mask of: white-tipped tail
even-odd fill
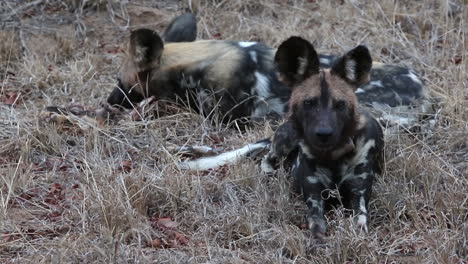
[[[241,148],[237,149],[211,157],[206,157],[190,161],[185,162],[181,162],[178,164],[180,169],[187,170],[204,170],[213,169],[225,165],[234,164],[245,158],[250,155],[254,152],[262,149],[268,146],[271,143],[263,141],[258,143],[249,144]]]

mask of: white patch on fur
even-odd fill
[[[357,224],[359,228],[363,229],[366,233],[368,232],[367,223],[367,216],[363,215],[358,215],[358,217]]]
[[[422,81],[420,79],[413,71],[409,70],[409,74],[405,75],[407,76],[413,81],[416,83],[419,83],[417,84],[422,85]]]
[[[259,150],[267,146],[269,143],[262,142],[260,143],[249,144],[241,148],[234,150],[215,156],[211,157],[207,157],[185,162],[181,162],[178,164],[181,169],[186,170],[204,170],[213,169],[221,166],[230,164],[234,164],[238,162],[244,158],[250,153],[254,151]]]
[[[330,170],[326,168],[321,167],[317,167],[315,173],[315,175],[324,186],[329,187],[329,186],[332,182],[332,180],[330,178],[332,174]]]
[[[284,113],[285,103],[284,103],[278,98],[272,98],[267,101],[267,110],[266,114],[271,113],[276,113],[282,116]]]
[[[257,96],[263,99],[271,96],[268,77],[263,74],[259,73],[260,72],[255,72],[256,82],[254,89],[256,92]]]
[[[389,123],[392,125],[408,126],[416,121],[416,120],[405,117],[400,116],[398,115],[394,115],[386,113],[385,113],[378,119]]]
[[[147,47],[137,46],[135,49],[135,56],[134,58],[135,62],[139,63],[143,61],[145,59],[146,53],[148,48]]]
[[[174,152],[181,153],[201,154],[205,155],[210,153],[214,153],[215,151],[212,147],[204,146],[200,146],[194,145],[196,146],[185,146],[174,149]]]
[[[368,176],[367,173],[356,175],[354,172],[354,167],[361,163],[366,164],[368,161],[368,155],[371,148],[375,146],[375,140],[370,140],[366,141],[365,137],[360,137],[355,145],[355,149],[357,152],[350,161],[347,161],[345,165],[342,167],[342,171],[341,175],[344,175],[339,184],[341,184],[346,180],[359,177],[364,178]]]
[[[256,51],[252,50],[249,52],[249,54],[250,56],[255,63],[258,63],[258,60]]]
[[[365,204],[365,200],[364,196],[365,190],[360,191],[361,194],[360,199],[359,209],[361,212],[358,216],[357,225],[366,232],[368,231],[367,226],[367,210]]]
[[[315,207],[319,208],[323,207],[323,202],[324,201],[320,200],[321,201],[313,199],[312,197],[308,197],[306,201],[306,203],[310,203],[312,207]]]
[[[367,157],[369,152],[371,148],[375,147],[375,140],[367,140],[363,137],[361,138],[360,138],[356,144],[356,148],[357,152],[355,156],[354,156],[352,160],[352,164],[355,165],[362,163],[367,163]]]
[[[246,48],[254,45],[258,43],[256,42],[238,42],[238,45],[243,48]]]
[[[311,204],[312,207],[318,208],[319,212],[319,214],[323,214],[323,200],[316,200],[311,197],[308,197],[306,201],[307,204]]]
[[[365,93],[365,90],[361,88],[357,88],[355,92],[357,94],[361,93]]]
[[[357,65],[356,61],[352,59],[348,59],[345,64],[346,78],[351,81],[356,81],[357,76],[356,75],[356,65]]]
[[[307,145],[302,141],[300,143],[299,141],[299,146],[303,154],[310,159],[314,159],[315,157],[312,153]]]
[[[326,58],[320,58],[320,63],[324,64],[325,65],[329,65],[330,64],[330,60]]]
[[[291,171],[297,170],[296,169],[297,167],[297,163],[296,165],[297,162],[294,162],[291,167]]]
[[[255,108],[251,116],[252,117],[262,117],[272,112],[277,113],[282,115],[284,111],[284,103],[278,98],[273,98],[270,89],[270,82],[267,76],[258,72],[255,72],[256,82],[255,86],[252,89],[251,94],[256,94],[255,103]]]
[[[384,86],[381,80],[377,80],[379,81],[372,81],[368,83],[368,86],[371,86],[384,87]]]
[[[319,178],[316,176],[307,176],[307,178],[306,178],[308,183],[311,184],[315,184],[319,182]]]
[[[367,173],[360,173],[362,174],[358,174],[353,177],[356,178],[360,178],[364,180],[368,177],[369,174]]]
[[[307,219],[308,223],[308,229],[311,230],[312,230],[313,226],[314,228],[315,222],[312,217],[308,217]]]
[[[357,126],[357,130],[359,130],[363,128],[364,128],[367,123],[367,119],[365,115],[364,114],[360,114]]]
[[[299,168],[300,162],[300,155],[297,155],[297,156],[292,166],[292,170],[295,170],[298,166]]]
[[[365,202],[364,193],[366,191],[361,191],[360,202],[359,208],[360,210],[363,214],[367,214],[367,211],[365,206]]]
[[[274,169],[270,162],[268,160],[268,155],[267,155],[262,159],[260,167],[262,172],[265,173],[273,173],[274,171]]]
[[[358,215],[358,222],[357,220],[358,225],[363,226],[361,225],[366,225],[367,223],[367,217],[364,215]]]
[[[373,102],[372,107],[373,111],[375,110],[381,115],[378,119],[380,122],[386,124],[386,128],[393,127],[399,127],[397,126],[409,127],[419,122],[419,115],[416,113],[424,113],[423,105],[418,108],[414,108],[407,106],[403,105],[395,107],[391,107],[382,103]]]
[[[305,58],[299,57],[298,60],[298,65],[297,74],[299,75],[303,75],[305,72],[308,65],[307,60]]]

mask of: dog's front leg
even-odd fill
[[[355,216],[357,216],[356,223],[359,228],[367,232],[368,212],[368,205],[372,190],[372,185],[375,175],[374,167],[375,160],[373,160],[371,151],[368,152],[367,159],[362,160],[356,164],[352,164],[344,175],[339,185],[340,192],[343,196],[343,200],[345,207],[353,210]]]
[[[280,160],[285,158],[293,151],[298,147],[299,136],[296,130],[291,121],[288,120],[278,128],[274,134],[270,150],[267,154],[262,160],[261,164],[261,168],[264,173],[273,173],[275,167]]]
[[[320,239],[325,235],[326,229],[326,222],[324,216],[324,203],[326,202],[322,196],[325,190],[331,187],[332,179],[331,181],[332,172],[328,169],[316,165],[314,160],[307,157],[300,151],[291,172],[296,182],[298,189],[302,191],[303,197],[308,209],[306,218],[308,227],[312,232],[315,237]]]

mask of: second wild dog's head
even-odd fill
[[[139,29],[132,32],[131,33],[127,56],[119,71],[117,79],[118,82],[116,87],[107,98],[107,102],[111,105],[121,106],[125,108],[131,108],[133,103],[137,103],[145,97],[147,89],[147,85],[150,81],[154,70],[158,68],[159,61],[163,51],[163,42],[157,33],[148,29]]]
[[[162,38],[153,30],[144,28],[135,30],[131,32],[127,50],[127,56],[120,68],[117,79],[117,86],[107,98],[107,103],[127,108],[131,108],[132,104],[140,102],[147,94],[149,83],[160,67],[161,58],[164,50],[164,43],[175,42],[191,42],[195,40],[197,35],[196,20],[193,14],[188,13],[176,17],[170,24],[165,31]],[[160,89],[162,93],[164,89]]]
[[[289,117],[306,145],[313,151],[317,153],[326,153],[346,144],[355,132],[359,121],[358,101],[354,91],[362,84],[368,82],[372,64],[372,60],[368,49],[364,46],[358,46],[336,60],[330,69],[320,69],[319,57],[311,43],[299,37],[291,37],[280,45],[275,56],[275,60],[279,74],[280,80],[293,89],[289,104]]]

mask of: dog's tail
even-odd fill
[[[258,155],[261,151],[267,148],[271,145],[271,139],[264,139],[253,143],[249,144],[237,149],[230,151],[214,156],[209,157],[205,157],[193,160],[179,163],[179,168],[185,170],[203,170],[214,169],[224,165],[229,165],[237,163],[243,159],[250,157],[254,157]]]

